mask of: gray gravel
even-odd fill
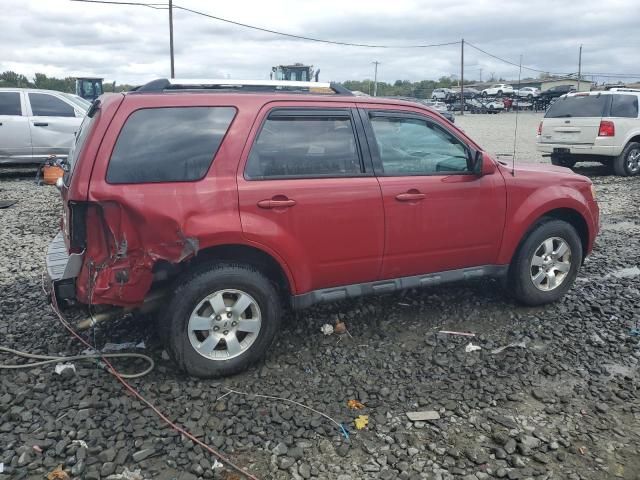
[[[142,341],[159,365],[151,375],[131,383],[176,421],[263,479],[315,478],[328,479],[578,479],[640,478],[640,337],[629,334],[640,320],[640,254],[640,178],[607,177],[603,168],[588,166],[578,170],[594,179],[603,212],[603,231],[573,290],[559,303],[541,308],[523,308],[504,296],[496,281],[480,281],[322,306],[292,315],[265,361],[243,374],[223,381],[200,381],[184,377],[164,356],[153,317],[121,320],[86,335],[94,343]],[[0,373],[0,462],[5,464],[0,479],[42,479],[59,464],[76,479],[125,478],[119,474],[140,469],[142,479],[238,478],[223,469],[214,469],[214,458],[166,427],[96,364],[78,362],[76,374],[55,375],[53,367]],[[65,332],[48,309],[40,288],[44,251],[58,224],[59,201],[55,188],[34,186],[31,171],[16,172],[0,169],[0,198],[20,200],[14,207],[0,211],[0,345],[37,353],[78,354],[83,348]],[[492,153],[504,153],[512,143],[513,114],[460,116],[456,121]],[[227,393],[226,387],[246,392],[282,396],[307,404],[342,422],[351,434],[347,442],[335,426],[321,416],[286,403]],[[520,114],[519,158],[540,161],[533,144],[539,114]],[[436,334],[439,329],[473,331],[480,351],[464,353],[468,338]],[[338,318],[345,322],[350,335],[323,336],[319,327]],[[439,420],[410,422],[404,413],[425,410],[438,411]],[[367,414],[370,422],[364,430],[355,430],[353,418]],[[353,412],[346,406],[351,398],[364,403],[365,409]],[[492,355],[491,350],[511,344],[519,344]],[[118,364],[124,370],[137,368],[136,364]],[[15,359],[2,355],[1,361],[14,363]]]

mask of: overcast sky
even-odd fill
[[[306,0],[230,1],[174,0],[175,4],[237,21],[300,35],[346,42],[397,45],[438,43],[465,40],[496,55],[517,63],[522,54],[524,65],[551,72],[577,72],[579,44],[583,44],[583,72],[640,74],[638,51],[640,44],[640,0],[583,0],[572,5],[556,0],[517,1],[479,0],[386,0],[382,1]],[[87,4],[63,0],[0,0],[0,71],[13,70],[31,77],[36,71],[59,77],[93,75],[123,83],[138,83],[169,76],[168,12],[139,6]],[[433,79],[460,73],[460,45],[420,49],[389,49],[337,46],[289,39],[224,23],[175,9],[174,20],[176,77],[181,78],[268,78],[271,66],[284,63],[302,62],[321,68],[320,81],[373,78],[373,60],[379,61],[379,79],[383,81]],[[465,78],[486,79],[493,73],[508,79],[517,79],[518,69],[466,47],[465,52]],[[523,76],[538,76],[536,72],[524,71]]]

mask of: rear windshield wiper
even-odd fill
[[[563,114],[554,116],[553,118],[569,118],[573,116],[572,114],[566,113],[568,114]]]

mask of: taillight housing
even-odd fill
[[[538,126],[537,131],[537,135],[540,136],[541,136],[542,132],[543,122],[541,121]]]
[[[599,127],[598,136],[603,137],[611,137],[615,136],[615,127],[614,122],[605,120],[602,120]]]

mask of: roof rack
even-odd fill
[[[640,92],[640,89],[624,87],[613,87],[615,88],[610,88],[609,92],[610,91],[615,92]]]
[[[176,91],[223,90],[227,91],[260,92],[274,92],[326,94],[353,95],[351,91],[336,83],[275,80],[241,80],[219,79],[156,79],[133,89],[132,91],[143,93]]]

